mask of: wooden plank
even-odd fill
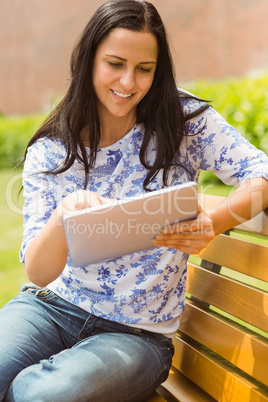
[[[244,231],[256,233],[264,235],[268,235],[268,210],[266,210],[250,220],[235,227],[238,229],[243,230],[245,230]],[[222,201],[223,201],[225,197],[222,197],[205,194],[199,194],[199,202],[203,209],[207,210],[214,207]]]
[[[268,356],[268,340],[262,339],[243,328],[211,311],[203,308],[190,301],[187,301],[185,311],[181,319],[180,330],[189,336],[213,351],[259,381],[268,386],[268,372],[267,368]]]
[[[268,248],[267,246],[254,243],[224,235],[220,235],[215,237],[210,243],[207,248],[199,254],[199,257],[220,265],[224,266],[255,278],[268,282],[268,270],[266,267],[268,259]]]
[[[190,263],[188,263],[187,292],[201,300],[216,307],[264,331],[268,332],[268,294],[259,290],[251,288],[228,278],[222,277],[212,272]]]
[[[260,389],[248,379],[245,378],[230,365],[210,354],[203,347],[196,344],[191,344],[189,338],[183,335],[174,339],[175,353],[173,360],[173,365],[196,384],[218,401],[239,402],[268,402],[268,392],[265,388]]]
[[[148,402],[166,402],[166,399],[165,399],[156,392],[150,397],[150,398],[145,401]]]
[[[172,367],[168,378],[159,388],[157,391],[162,395],[163,395],[166,400],[170,402],[172,398],[176,401],[183,402],[214,402],[216,400],[209,395],[178,370]]]

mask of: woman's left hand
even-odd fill
[[[167,226],[162,230],[160,234],[157,234],[153,240],[153,244],[157,247],[165,247],[177,249],[184,252],[188,254],[199,254],[208,244],[215,236],[212,220],[206,212],[202,211],[198,213],[197,218],[193,220],[183,221],[176,224]]]

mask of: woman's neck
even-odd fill
[[[119,117],[108,122],[100,122],[100,141],[98,145],[99,148],[104,148],[109,146],[115,143],[125,136],[134,126],[136,122],[136,117],[132,116],[131,118],[127,119],[124,117],[121,118]],[[88,127],[85,127],[81,133],[82,139],[85,146],[89,147],[89,136]]]
[[[101,122],[101,135],[99,144],[99,148],[106,147],[115,143],[125,136],[133,127],[135,125],[136,119],[132,118],[127,121],[123,119],[118,118],[115,123],[103,124]]]

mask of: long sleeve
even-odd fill
[[[226,184],[236,186],[241,185],[245,180],[256,177],[263,177],[268,179],[268,159],[265,153],[257,149],[244,138],[237,130],[227,123],[225,119],[221,116],[210,106],[204,113],[188,121],[186,125],[186,134],[181,151],[181,156],[186,166],[196,178],[200,170],[211,171],[217,176]]]
[[[59,151],[59,146],[51,140],[42,139],[33,144],[28,150],[23,172],[23,195],[25,200],[23,210],[24,219],[23,222],[23,239],[20,254],[20,260],[24,265],[25,257],[25,253],[32,240],[42,228],[48,220],[61,199],[61,188],[57,182],[57,176],[49,175],[44,172],[53,170],[61,160],[63,156]]]

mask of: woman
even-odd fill
[[[20,294],[1,310],[0,373],[0,400],[9,401],[145,401],[168,376],[173,353],[172,338],[177,330],[184,305],[187,257],[200,251],[218,234],[256,214],[268,206],[267,157],[248,143],[206,103],[176,88],[169,49],[163,24],[153,4],[137,0],[113,0],[100,7],[89,22],[72,54],[70,87],[63,100],[35,135],[28,145],[23,176],[25,204],[24,209],[24,236],[20,255],[31,283],[24,286]],[[71,264],[62,223],[63,214],[90,206],[105,203],[107,199],[128,197],[175,184],[197,180],[201,169],[214,171],[226,183],[238,186],[236,192],[213,210],[200,211],[195,220],[167,228],[154,239],[155,248],[116,259],[74,269]]]

